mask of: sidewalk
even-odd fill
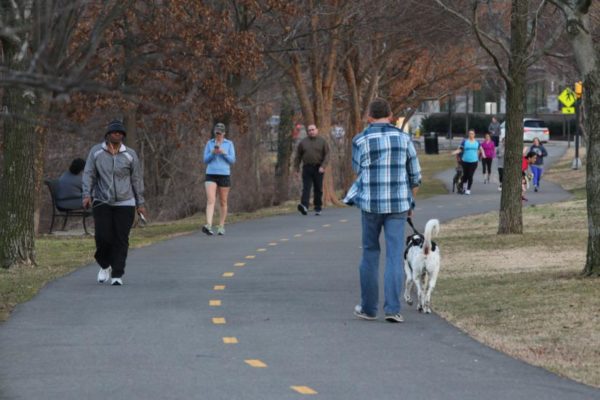
[[[357,268],[360,257],[360,214],[355,208],[326,209],[321,216],[293,214],[230,225],[224,238],[196,233],[131,251],[122,288],[95,284],[96,266],[92,264],[46,286],[32,301],[18,306],[8,321],[0,326],[0,399],[98,399],[200,399],[215,400],[250,399],[273,400],[298,399],[305,393],[316,392],[315,398],[347,400],[429,399],[458,400],[572,400],[600,398],[600,391],[559,377],[547,371],[526,364],[480,344],[435,315],[418,314],[414,307],[402,306],[406,323],[367,322],[354,318],[351,311],[360,299]],[[500,195],[495,186],[477,182],[472,196],[445,195],[418,202],[415,224],[422,226],[428,218],[448,219],[497,209]],[[570,195],[548,182],[532,202],[557,201]],[[551,146],[553,159],[565,149]]]

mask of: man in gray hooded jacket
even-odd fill
[[[104,283],[110,279],[112,285],[121,285],[129,246],[129,234],[135,217],[136,207],[141,216],[145,214],[143,191],[144,191],[143,178],[138,157],[135,151],[125,146],[123,142],[126,132],[121,121],[115,120],[108,125],[105,136],[105,141],[92,147],[87,159],[82,181],[83,185],[83,207],[88,208],[92,206],[95,225],[95,235],[96,247],[95,258],[100,267],[97,278],[98,283]]]

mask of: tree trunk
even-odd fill
[[[43,127],[38,127],[36,130],[35,150],[34,177],[34,182],[33,189],[35,194],[34,223],[34,232],[39,234],[39,228],[41,215],[42,197],[42,187],[44,175],[45,154],[47,129]]]
[[[125,113],[123,122],[127,131],[126,141],[126,146],[130,147],[137,151],[138,149],[138,142],[139,140],[137,130],[137,111],[136,107],[131,109],[128,109]]]
[[[359,84],[357,80],[353,64],[349,58],[346,58],[344,66],[344,76],[348,92],[350,96],[349,101],[349,106],[350,110],[346,133],[344,140],[345,153],[347,158],[344,168],[342,169],[343,173],[342,181],[343,189],[346,190],[352,185],[355,175],[351,167],[352,142],[352,138],[359,133],[362,127],[362,123],[361,100]]]
[[[507,81],[507,110],[505,143],[506,149],[498,232],[500,234],[522,234],[523,230],[522,218],[521,189],[521,165],[523,145],[523,120],[526,95],[527,47],[528,0],[513,0],[511,12],[511,55],[509,59],[508,74],[510,81]]]
[[[275,196],[275,205],[280,204],[287,200],[289,193],[289,186],[290,166],[293,149],[293,140],[292,138],[294,109],[289,94],[284,92],[280,115],[280,123],[278,129],[277,161],[275,171],[276,181]]]
[[[581,273],[585,276],[600,276],[600,67],[599,52],[595,46],[592,34],[596,28],[592,25],[596,20],[590,17],[590,8],[591,2],[574,2],[564,0],[558,3],[567,17],[566,27],[580,74],[584,79],[583,108],[584,126],[586,134],[586,189],[588,228],[588,237],[586,263]]]
[[[311,124],[315,124],[315,119],[313,109],[308,92],[305,85],[299,58],[295,53],[290,56],[290,67],[287,72],[290,76],[296,92],[300,105],[306,128]]]
[[[325,169],[323,181],[323,205],[326,206],[331,204],[341,206],[343,204],[336,194],[335,187],[335,183],[333,171],[333,165],[336,159],[336,150],[334,145],[332,142],[330,133],[331,131],[331,126],[330,119],[326,119],[324,126],[318,127],[320,134],[327,142],[329,146],[329,163]],[[329,113],[328,118],[332,117]]]
[[[34,203],[35,199],[34,180],[35,132],[36,103],[37,99],[34,91],[15,88],[7,88],[4,92],[4,103],[5,111],[3,127],[4,137],[4,158],[3,169],[4,173],[0,182],[0,266],[7,268],[21,264],[30,265],[35,263],[34,234]]]
[[[35,153],[34,157],[35,161],[34,166],[34,191],[35,195],[34,222],[34,233],[39,234],[39,228],[41,215],[42,197],[43,190],[42,189],[45,167],[45,154],[48,128],[44,126],[38,125],[35,129]],[[45,117],[50,109],[50,98],[44,97],[39,108],[41,111],[41,117]]]
[[[585,77],[584,86],[585,90],[584,97],[584,105],[586,117],[585,123],[588,134],[586,161],[586,183],[587,203],[588,225],[588,241],[586,263],[582,273],[586,276],[600,276],[600,70],[597,68]]]

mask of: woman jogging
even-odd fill
[[[484,141],[481,144],[482,149],[485,156],[481,159],[483,171],[484,179],[484,183],[490,183],[491,175],[491,169],[493,160],[496,154],[495,149],[495,145],[491,138],[491,134],[487,133],[486,132]]]
[[[479,156],[481,153],[482,158],[486,158],[479,142],[475,138],[475,130],[469,130],[467,139],[463,140],[459,148],[451,153],[454,155],[462,153],[461,159],[463,167],[463,172],[462,183],[465,195],[470,195],[473,181],[473,176],[477,168]]]

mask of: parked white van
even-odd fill
[[[523,140],[526,142],[532,142],[534,138],[538,138],[542,143],[548,142],[550,137],[549,134],[549,130],[543,120],[530,118],[524,118],[523,123]],[[506,121],[501,124],[500,131],[500,141],[505,137],[505,127]]]

